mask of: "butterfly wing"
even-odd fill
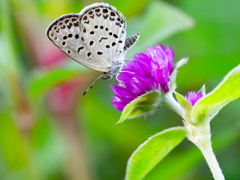
[[[125,44],[123,49],[125,54],[126,52],[127,54],[127,51],[133,47],[139,38],[140,34],[138,33],[136,34],[135,34],[130,37],[126,39]]]
[[[78,62],[79,63],[91,69],[98,70],[96,71],[106,72],[109,70],[110,66],[106,66],[106,64],[102,62],[95,58],[86,44],[82,34],[79,27],[80,23],[79,22],[79,14],[67,14],[69,15],[64,15],[57,19],[49,25],[48,29],[47,27],[46,33],[49,39],[61,50],[71,58]]]
[[[126,21],[124,16],[119,12],[118,12],[116,8],[106,3],[96,3],[91,5],[84,8],[80,13],[80,29],[84,39],[86,39],[86,45],[92,53],[94,57],[107,66],[114,64],[118,60],[124,60],[123,53],[123,48],[125,43],[126,33]]]

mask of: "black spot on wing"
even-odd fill
[[[134,45],[138,39],[139,37],[139,33],[138,33],[134,35],[133,35],[126,40],[125,43],[123,50],[124,48],[124,51],[128,49]]]

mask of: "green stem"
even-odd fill
[[[213,152],[211,145],[210,145],[206,147],[202,146],[204,147],[199,147],[199,148],[204,156],[204,157],[207,162],[215,180],[224,180],[224,177],[218,163],[216,158]]]
[[[173,94],[174,93],[170,92],[166,94],[164,98],[163,104],[175,112],[182,117],[183,117],[183,111],[181,107],[178,102],[177,102],[173,96]]]
[[[211,144],[210,122],[210,121],[207,120],[202,123],[195,125],[191,125],[188,121],[184,121],[184,122],[186,128],[187,134],[188,139],[196,145],[201,151],[212,173],[215,180],[223,180],[225,179],[220,168],[216,158],[213,152]]]

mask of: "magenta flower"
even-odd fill
[[[188,95],[184,97],[192,104],[193,107],[194,105],[199,99],[203,97],[203,95],[201,91],[197,93],[194,91],[190,91],[192,92],[188,92]]]
[[[166,93],[169,92],[170,81],[170,77],[173,71],[173,63],[174,53],[169,45],[166,50],[160,43],[155,47],[151,47],[147,46],[147,52],[140,53],[134,55],[134,60],[125,64],[122,70],[121,74],[117,79],[119,85],[115,85],[112,89],[115,93],[115,97],[112,97],[113,101],[112,102],[115,108],[121,111],[125,108],[126,105],[139,96],[140,96],[151,90],[158,90],[162,93]]]

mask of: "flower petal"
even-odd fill
[[[188,92],[188,96],[185,96],[185,97],[192,105],[193,107],[194,105],[203,95],[201,91],[197,94],[195,91],[190,91],[192,92]]]
[[[139,96],[143,95],[149,91],[156,90],[161,92],[159,93],[165,93],[169,92],[170,81],[170,77],[173,70],[173,59],[174,55],[172,49],[168,45],[166,50],[160,43],[155,47],[147,46],[147,52],[139,53],[134,55],[133,61],[127,62],[124,66],[121,71],[121,75],[117,77],[118,86],[111,87],[116,94],[112,102],[114,106],[119,110],[123,109],[126,105]]]
[[[114,91],[116,95],[125,97],[130,98],[134,98],[137,96],[135,95],[129,90],[125,88],[118,86],[114,85],[116,86],[111,86],[112,90]]]

